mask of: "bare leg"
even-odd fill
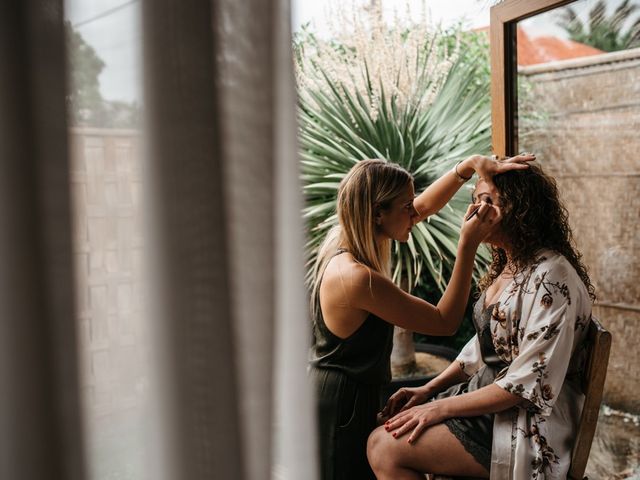
[[[397,439],[379,426],[369,437],[367,451],[369,462],[379,480],[391,479],[396,480],[424,480],[424,473],[429,473],[454,476],[462,476],[484,478],[489,478],[489,472],[475,460],[473,456],[467,452],[457,438],[451,433],[446,425],[438,424],[427,429],[413,445],[407,443],[408,433]]]

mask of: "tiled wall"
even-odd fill
[[[145,387],[146,381],[143,367],[145,347],[142,317],[141,262],[143,245],[141,207],[141,174],[140,137],[136,131],[76,128],[71,130],[72,167],[71,178],[74,209],[74,242],[75,250],[77,311],[79,326],[85,402],[91,417],[106,415],[136,406]]]

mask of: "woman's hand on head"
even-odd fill
[[[529,153],[523,153],[519,155],[498,160],[495,156],[491,157],[479,155],[474,155],[469,158],[471,165],[480,178],[490,182],[493,176],[502,173],[512,170],[528,168],[528,162],[535,161],[536,155]]]
[[[419,437],[428,427],[441,423],[449,417],[444,408],[441,400],[435,401],[416,406],[400,412],[384,424],[384,429],[397,439],[408,433],[407,443],[415,443]]]
[[[464,216],[460,237],[461,244],[468,244],[475,248],[491,234],[496,228],[502,218],[500,208],[485,202],[481,202],[477,204],[470,204]]]

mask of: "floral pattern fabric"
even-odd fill
[[[491,324],[492,339],[497,355],[508,365],[498,375],[494,383],[525,400],[521,405],[495,415],[493,434],[491,479],[522,479],[547,480],[566,479],[575,435],[584,399],[578,385],[584,362],[584,343],[586,328],[591,317],[591,301],[586,288],[573,268],[563,256],[545,250],[528,269],[517,276],[502,293],[492,313]],[[483,365],[478,339],[475,335],[463,349],[457,359],[465,372],[472,377]]]

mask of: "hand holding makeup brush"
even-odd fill
[[[465,215],[461,231],[460,242],[465,244],[469,244],[476,247],[494,230],[499,223],[502,217],[500,209],[498,206],[487,203],[483,201],[479,204],[470,204]]]

